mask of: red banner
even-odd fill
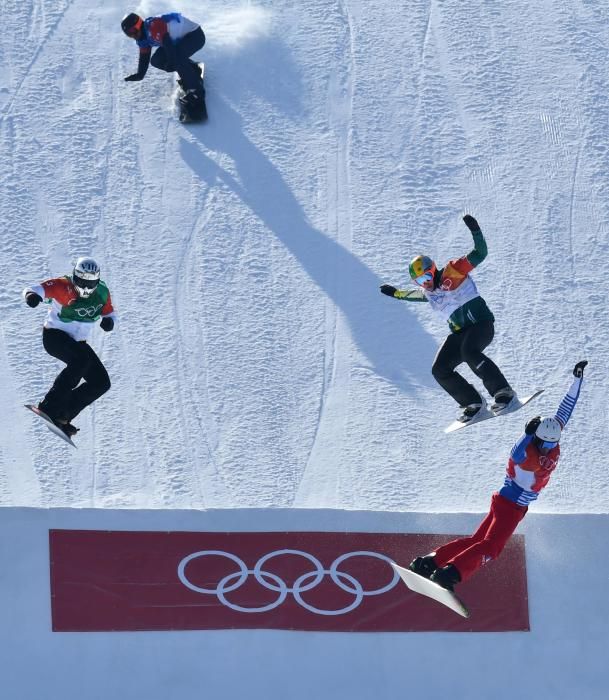
[[[407,565],[415,555],[427,553],[457,536],[418,534],[313,532],[146,532],[50,530],[52,617],[53,631],[96,631],[240,629],[279,629],[364,632],[401,631],[505,631],[529,630],[524,545],[524,536],[514,536],[500,557],[458,588],[458,593],[470,610],[470,619],[464,619],[436,602],[408,591],[389,563]]]

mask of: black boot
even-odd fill
[[[71,424],[67,418],[52,418],[53,422],[56,426],[60,428],[65,435],[70,438],[74,436],[79,430],[78,428]]]
[[[457,420],[461,422],[466,423],[470,421],[481,411],[483,406],[482,403],[474,403],[467,406],[462,407],[462,412],[457,416]]]
[[[207,114],[204,97],[204,91],[202,86],[198,89],[188,90],[183,96],[179,98],[180,106],[180,122],[197,121],[205,121],[207,118]]]
[[[69,423],[58,423],[58,425],[65,435],[70,438],[74,436],[79,430],[77,427],[68,422]]]
[[[430,578],[431,581],[450,591],[454,591],[454,586],[461,581],[461,577],[459,571],[452,563],[444,567],[438,568],[433,572]]]
[[[434,558],[435,552],[424,556],[417,557],[409,564],[409,569],[414,573],[429,579],[436,570],[438,568]]]
[[[38,403],[37,408],[50,418],[52,419],[52,417],[51,410],[46,399],[44,399]]]
[[[509,386],[498,391],[494,396],[494,401],[490,408],[494,413],[499,414],[509,407],[515,397],[515,392]]]
[[[51,403],[45,398],[39,403],[37,407],[41,411],[53,421],[57,424],[60,422],[68,422],[67,415],[66,417],[65,412],[60,409],[53,403]]]

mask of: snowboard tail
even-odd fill
[[[415,593],[428,597],[449,608],[462,617],[467,618],[470,616],[469,610],[455,593],[446,589],[424,577],[394,563],[391,563],[394,569],[408,588]]]
[[[76,446],[71,438],[66,435],[61,428],[56,425],[49,416],[42,411],[36,406],[29,404],[25,404],[25,407],[30,410],[36,415],[42,419],[49,430],[69,444],[76,448]]]

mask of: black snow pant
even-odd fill
[[[38,407],[53,419],[70,421],[87,406],[108,391],[111,385],[107,371],[96,353],[86,341],[77,341],[64,331],[57,329],[43,328],[43,346],[49,354],[65,363],[66,367],[60,372],[51,388]]]
[[[464,361],[470,368],[482,381],[489,394],[493,396],[501,389],[510,388],[508,383],[498,367],[482,351],[492,342],[494,335],[494,323],[490,321],[484,321],[465,328],[448,336],[436,355],[432,367],[432,374],[436,380],[455,400],[462,407],[475,403],[482,403],[482,399],[478,391],[459,374],[454,369]]]
[[[173,51],[169,51],[164,47],[159,47],[152,56],[150,62],[155,68],[169,72],[178,71],[184,90],[197,89],[200,85],[199,77],[194,64],[189,57],[202,48],[205,43],[205,37],[201,26],[175,42],[173,46]]]

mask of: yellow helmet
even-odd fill
[[[434,280],[437,269],[434,261],[430,257],[422,255],[418,255],[410,262],[409,269],[410,277],[418,284],[425,287],[425,283],[434,283]]]

